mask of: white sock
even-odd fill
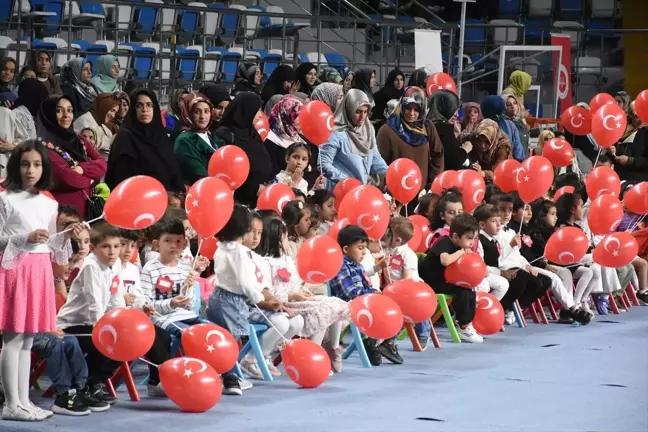
[[[30,381],[31,373],[31,350],[34,338],[33,334],[23,334],[23,342],[19,356],[18,385],[18,392],[20,404],[26,408],[30,408],[32,404],[29,398]]]

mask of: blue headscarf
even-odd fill
[[[400,109],[395,112],[387,119],[386,124],[396,132],[402,140],[413,147],[417,147],[428,143],[428,139],[424,123],[424,114],[422,111],[421,103],[415,99],[410,97],[403,97],[400,101]],[[414,106],[420,111],[419,119],[414,122],[409,123],[404,120],[404,110],[409,106]]]
[[[505,103],[501,97],[496,95],[490,95],[485,98],[481,105],[482,114],[484,118],[494,120],[499,126],[502,132],[503,132],[510,138],[513,157],[519,161],[523,161],[526,157],[520,138],[518,129],[513,122],[504,117]]]

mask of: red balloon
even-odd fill
[[[623,216],[623,204],[614,196],[610,194],[604,194],[593,200],[589,208],[587,215],[588,226],[593,234],[598,235],[607,234],[616,230],[620,223]]]
[[[554,202],[557,202],[558,200],[563,194],[568,193],[574,193],[576,189],[572,186],[565,186],[560,188],[555,192],[553,199]]]
[[[296,259],[298,272],[303,281],[313,284],[324,284],[339,274],[343,261],[343,253],[336,239],[326,236],[316,236],[305,241],[298,250]]]
[[[254,124],[256,130],[261,138],[262,141],[265,141],[267,137],[270,130],[268,118],[265,113],[260,111],[257,120]]]
[[[436,176],[431,186],[431,192],[438,195],[442,194],[444,190],[449,189],[455,187],[459,187],[458,172],[454,170],[449,170],[441,173],[440,175]]]
[[[405,279],[392,283],[383,289],[383,294],[393,299],[398,305],[402,311],[405,322],[410,323],[416,323],[424,321],[430,318],[436,310],[437,304],[437,298],[435,293],[430,286],[421,281],[416,281],[409,279]]]
[[[327,235],[337,241],[338,235],[340,230],[349,225],[350,225],[350,222],[348,218],[343,218],[335,221],[331,226],[331,227],[328,232]]]
[[[617,105],[616,101],[612,95],[605,93],[599,93],[592,98],[589,104],[590,110],[592,113],[596,113],[599,109],[605,105],[612,104]]]
[[[574,227],[563,227],[555,231],[548,240],[545,246],[545,256],[548,261],[561,265],[566,265],[578,262],[586,255],[589,247],[589,241],[586,235],[581,229]]]
[[[603,194],[610,194],[616,196],[620,196],[621,186],[620,179],[617,173],[612,168],[604,166],[602,166],[592,170],[588,175],[585,183],[587,195],[590,199],[594,199]]]
[[[632,262],[637,256],[639,249],[637,241],[632,234],[625,232],[615,232],[606,236],[595,248],[592,255],[594,262],[606,267],[615,268],[626,266]]]
[[[57,201],[56,200],[53,195],[49,191],[45,190],[41,190],[40,193],[41,194],[48,197],[49,198],[55,201]]]
[[[422,175],[418,166],[413,160],[405,158],[400,158],[392,162],[389,166],[386,175],[386,184],[388,189],[394,198],[398,201],[406,204],[413,200],[418,194],[422,186]]]
[[[441,72],[439,73],[433,73],[428,79],[426,84],[426,88],[428,96],[429,97],[435,92],[439,90],[448,90],[456,94],[457,93],[456,84],[451,76],[446,73]]]
[[[185,201],[185,208],[189,222],[195,231],[202,237],[212,237],[222,229],[229,220],[232,214],[234,206],[234,200],[232,191],[224,181],[214,177],[207,177],[199,180],[190,188]]]
[[[515,191],[517,187],[516,173],[522,167],[521,163],[514,159],[507,159],[498,164],[495,170],[493,182],[502,189],[503,192],[507,193]]]
[[[616,144],[621,138],[626,130],[627,122],[627,115],[621,107],[615,103],[605,105],[596,111],[592,119],[592,134],[597,144],[601,147],[608,148]]]
[[[312,143],[317,146],[325,143],[329,139],[334,127],[334,116],[329,106],[325,103],[321,101],[311,101],[303,105],[298,116],[299,124],[303,135]]]
[[[127,179],[118,184],[108,197],[104,210],[105,220],[110,224],[125,229],[136,230],[148,228],[155,223],[162,217],[168,206],[168,197],[163,185],[157,180],[148,176],[135,176]]]
[[[105,356],[113,360],[122,362],[127,361],[132,361],[146,354],[152,346],[155,338],[155,330],[152,322],[148,316],[140,310],[131,308],[117,308],[108,312],[101,317],[94,326],[92,333],[92,341],[95,347]]]
[[[486,335],[490,335],[498,333],[504,324],[504,311],[502,305],[496,297],[489,293],[483,292],[477,292],[476,297],[476,308],[475,315],[472,322],[474,328],[479,334]]]
[[[130,259],[129,262],[133,264],[138,260],[139,256],[139,249],[136,247],[135,247],[132,254]]]
[[[561,125],[574,135],[583,136],[591,133],[591,124],[592,116],[590,110],[581,106],[575,105],[570,107],[561,114]]]
[[[237,361],[239,353],[239,348],[236,340],[229,331],[215,324],[209,323],[193,325],[187,328],[182,334],[181,340],[184,351],[187,356],[196,358],[202,360],[211,366],[217,373],[222,374],[232,369]]]
[[[355,225],[363,229],[372,240],[380,240],[386,231],[389,224],[390,216],[390,206],[382,193],[374,186],[365,185],[358,187],[346,195],[341,205],[339,213],[339,218],[348,218],[352,225]]]
[[[337,183],[333,190],[333,194],[335,198],[335,206],[338,211],[341,205],[343,199],[347,193],[356,188],[363,185],[361,181],[355,178],[347,178]]]
[[[486,272],[486,266],[482,258],[477,253],[470,253],[461,256],[458,260],[446,267],[444,273],[446,282],[462,288],[471,289],[476,287],[484,279]]]
[[[485,195],[486,187],[484,179],[479,173],[473,170],[462,170],[458,172],[458,177],[459,189],[463,197],[463,212],[471,212],[482,203]]]
[[[399,307],[395,301],[385,295],[377,293],[363,295],[355,298],[349,303],[351,319],[360,330],[361,332],[374,339],[388,339],[397,335],[400,331],[403,325],[403,315]]]
[[[218,242],[216,238],[212,237],[206,237],[208,238],[201,237],[199,240],[199,247],[198,254],[207,258],[210,260],[213,260],[214,255],[218,247]]]
[[[420,215],[414,215],[407,217],[413,224],[415,228],[415,231],[420,232],[420,237],[417,243],[413,237],[408,244],[413,251],[419,253],[425,253],[429,249],[433,234],[431,230],[431,225],[429,219],[424,216]]]
[[[314,388],[319,386],[326,381],[331,371],[331,360],[323,347],[307,339],[293,339],[287,343],[282,352],[282,362],[287,375],[294,382],[301,387],[306,388]]]
[[[275,183],[263,189],[257,200],[257,208],[260,210],[270,210],[274,211],[279,215],[281,215],[284,207],[288,202],[295,200],[295,195],[290,186],[280,183]]]
[[[542,155],[548,159],[555,167],[565,167],[570,166],[575,156],[572,146],[564,138],[553,138],[543,146]]]
[[[403,95],[404,97],[408,97],[416,99],[419,95],[424,98],[425,97],[425,92],[422,88],[415,86],[407,86]]]
[[[230,188],[233,191],[240,187],[246,180],[249,174],[250,168],[249,160],[246,153],[239,147],[232,145],[227,145],[216,150],[211,157],[208,166],[208,172],[209,176],[218,178],[224,181]]]
[[[623,201],[626,208],[631,212],[637,214],[643,214],[648,213],[648,182],[641,182],[633,186],[625,192]]]
[[[413,228],[414,228],[412,236],[407,244],[414,252],[419,253],[420,250],[423,243],[423,237],[421,229],[419,226],[413,223]]]
[[[516,173],[517,189],[522,201],[528,204],[543,196],[548,191],[552,184],[554,179],[554,171],[551,162],[543,156],[533,156],[522,162],[522,169]]]
[[[640,92],[635,100],[635,104],[634,109],[636,114],[643,123],[648,123],[648,89]]]
[[[189,412],[204,412],[216,405],[222,394],[222,382],[217,372],[208,364],[202,360],[189,357],[177,357],[164,362],[159,368],[159,372],[161,384],[170,400],[183,410]]]

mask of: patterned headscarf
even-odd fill
[[[501,130],[497,122],[491,119],[483,119],[475,129],[475,136],[483,136],[489,141],[490,145],[486,151],[482,152],[479,146],[474,146],[479,157],[481,163],[493,163],[493,159],[497,150],[502,147],[508,147],[508,152],[510,155],[511,149],[510,139]]]
[[[211,116],[209,124],[203,128],[199,128],[194,122],[192,116],[192,111],[196,104],[202,102],[207,103],[213,110],[213,106],[208,98],[203,94],[196,92],[192,92],[184,95],[178,100],[179,115],[183,122],[183,130],[191,130],[199,133],[203,133],[209,129],[213,121],[213,116]]]
[[[473,102],[469,102],[464,104],[464,114],[463,118],[461,122],[462,130],[461,136],[467,136],[473,133],[476,127],[483,119],[482,113],[479,104]],[[476,122],[472,123],[470,121],[470,109],[474,109],[477,111],[478,115]]]
[[[273,106],[269,116],[269,122],[270,128],[279,139],[284,142],[276,144],[291,144],[295,142],[303,142],[295,125],[298,116],[303,105],[301,101],[291,96],[286,96]]]
[[[427,134],[424,125],[424,118],[421,105],[418,101],[410,97],[402,97],[400,103],[400,109],[395,112],[387,119],[386,124],[390,126],[399,136],[404,141],[411,146],[416,147],[428,143]],[[419,119],[411,123],[407,122],[404,117],[404,111],[406,108],[411,106],[415,107],[419,112]]]
[[[91,102],[96,98],[97,94],[93,86],[82,81],[82,72],[88,60],[81,58],[77,58],[70,60],[63,65],[61,72],[61,82],[69,84],[73,87],[81,97]]]
[[[323,83],[330,83],[339,84],[343,81],[342,77],[339,72],[335,68],[329,67],[321,67],[319,75],[319,80]]]

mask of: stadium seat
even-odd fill
[[[584,0],[559,0],[560,5],[557,15],[559,19],[566,20],[578,20],[582,21],[584,13]]]
[[[73,25],[88,25],[93,23],[96,21],[104,21],[106,18],[104,9],[100,3],[82,2],[69,2],[69,6],[65,8],[65,11],[63,16],[64,22],[68,22],[70,15],[71,15]]]
[[[260,21],[260,25],[258,37],[263,38],[279,38],[284,36],[291,37],[295,35],[301,29],[310,27],[310,23],[295,23],[290,20],[277,17],[269,17],[269,22]],[[268,6],[265,12],[276,14],[284,14],[283,8],[276,6]]]
[[[591,18],[614,18],[616,11],[616,0],[591,0]]]
[[[208,40],[206,41],[213,40],[217,35],[217,31],[220,32],[221,24],[221,14],[217,12],[214,4],[210,4],[207,6],[208,10],[204,13],[203,20],[203,27],[204,37]]]
[[[510,60],[511,63],[515,64],[514,68],[528,73],[532,78],[532,83],[537,83],[542,75],[541,71],[542,67],[540,61],[534,58],[529,57],[525,58],[519,57],[511,57]]]
[[[238,50],[233,50],[231,49],[223,53],[221,63],[221,77],[222,81],[227,83],[234,82],[235,76],[238,68],[238,64],[241,59],[242,55]]]
[[[227,44],[231,43],[239,36],[239,32],[240,24],[242,21],[243,15],[228,13],[224,12],[222,16],[221,21],[222,31],[220,35],[220,38],[223,44]],[[246,10],[246,6],[232,4],[226,9],[243,11]]]
[[[220,64],[222,56],[225,51],[223,48],[217,47],[209,47],[205,54],[203,75],[206,82],[213,82],[218,80],[219,76]]]
[[[606,40],[617,40],[622,36],[609,30],[614,30],[614,25],[612,21],[598,20],[591,20],[586,23],[585,28],[587,29],[586,38],[588,44],[601,45],[601,39]],[[608,30],[608,31],[598,31],[600,30]]]
[[[145,40],[152,37],[155,30],[158,17],[158,9],[153,7],[144,6],[140,6],[135,8],[134,18],[134,22],[136,25],[132,33],[132,37],[137,40]],[[162,0],[145,0],[144,3],[149,3],[162,4]]]
[[[484,21],[476,19],[466,19],[466,23],[467,25],[465,31],[465,37],[464,41],[466,46],[477,46],[481,47],[485,45],[486,41],[486,27],[470,27],[469,24],[478,25],[483,25],[486,23]]]
[[[497,17],[519,17],[521,12],[521,0],[499,0],[498,6]]]
[[[572,48],[578,48],[583,41],[582,37],[584,26],[578,22],[574,21],[556,21],[553,23],[553,27],[561,29],[560,33],[569,35],[571,39],[571,44]]]
[[[526,38],[535,39],[548,39],[550,35],[550,29],[548,20],[524,20],[525,30],[525,34]]]
[[[493,43],[496,45],[512,45],[518,43],[519,31],[517,24],[514,20],[508,19],[497,19],[489,21],[491,25],[499,25],[503,27],[499,27],[493,28]]]
[[[193,45],[178,51],[178,71],[177,75],[178,79],[183,80],[192,81],[196,79],[196,75],[203,49],[201,45]]]
[[[202,26],[204,13],[191,10],[183,10],[178,14],[179,26],[179,31],[177,34],[180,43],[184,43],[188,41],[195,41],[197,37],[203,34],[203,30]],[[193,7],[206,8],[208,7],[205,3],[197,2],[191,2],[187,6]]]
[[[342,73],[346,67],[346,63],[344,57],[340,54],[336,52],[330,53],[325,53],[325,56],[330,67],[337,69],[342,75]]]
[[[36,34],[40,36],[55,36],[59,34],[64,14],[65,2],[61,0],[31,0],[31,9],[29,13],[23,16],[27,19],[29,19],[38,24],[44,23],[44,27],[36,28]]]
[[[577,101],[590,101],[593,96],[599,93],[599,87],[602,76],[601,59],[597,57],[580,57],[576,59],[574,71],[576,72],[578,78],[576,88]]]
[[[553,0],[528,0],[528,17],[549,17],[552,15],[554,6],[553,4]]]
[[[257,16],[247,15],[244,22],[244,33],[245,38],[249,39],[253,39],[256,35],[258,31],[262,17]],[[247,6],[247,11],[260,12],[264,12],[265,9],[261,6],[257,5]]]
[[[310,52],[306,54],[309,62],[314,64],[319,68],[328,66],[328,62],[326,56],[322,53],[313,52]]]
[[[134,20],[134,10],[133,6],[120,4],[121,5],[104,5],[104,9],[106,14],[106,26],[109,30],[110,37],[119,37],[127,35]],[[131,0],[134,2],[141,1],[139,0]],[[113,35],[116,30],[117,35]]]
[[[281,50],[275,49],[271,49],[263,56],[262,61],[262,70],[263,74],[267,79],[281,62],[283,59],[282,55]]]

